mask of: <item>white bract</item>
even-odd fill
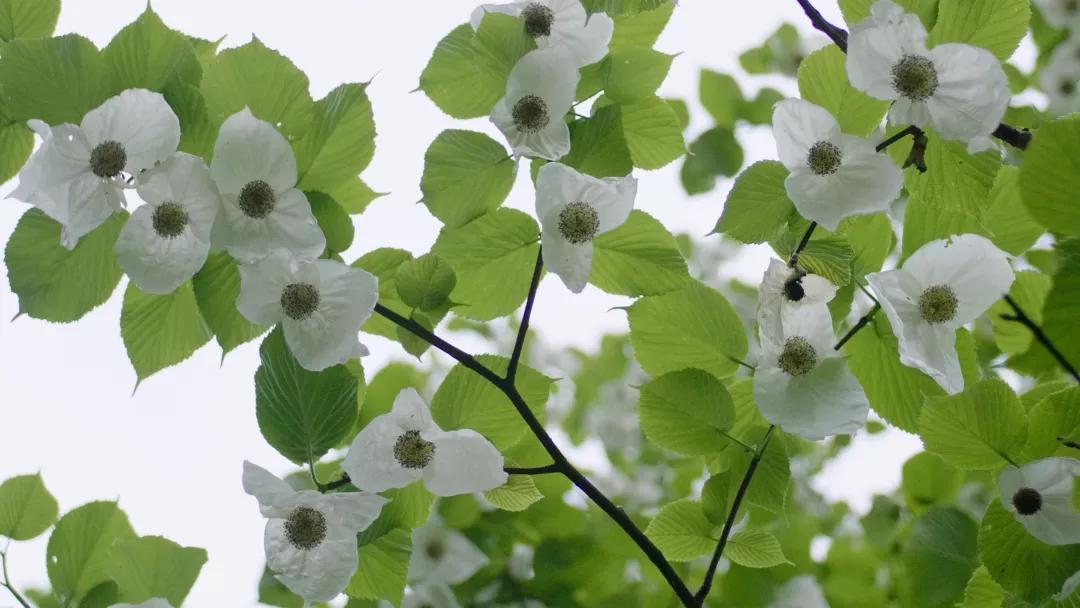
[[[812,440],[819,440],[832,435],[854,433],[865,424],[869,407],[867,399],[861,386],[850,371],[841,355],[833,348],[834,338],[831,319],[827,307],[822,304],[795,308],[775,317],[764,315],[759,307],[759,327],[761,343],[761,355],[753,379],[753,397],[764,418],[787,432]]]
[[[128,185],[126,175],[138,179],[141,172],[154,166],[177,150],[180,138],[179,120],[161,94],[139,89],[130,89],[110,99],[85,115],[80,125],[64,124],[51,128],[41,120],[31,120],[28,124],[42,139],[42,145],[19,172],[19,184],[10,197],[33,205],[62,225],[61,244],[72,250],[80,238],[105,222],[113,213],[122,209],[126,203],[124,190]]]
[[[811,575],[802,575],[793,578],[776,588],[771,601],[767,604],[767,608],[830,608],[823,592],[815,577]]]
[[[468,429],[444,431],[433,421],[428,405],[414,389],[409,388],[400,392],[395,399],[391,412],[374,418],[355,438],[341,466],[356,486],[374,492],[403,487],[421,479],[428,490],[439,496],[450,496],[490,490],[506,483],[507,476],[503,469],[503,458],[498,449],[479,433]]]
[[[211,173],[222,196],[223,208],[212,233],[214,249],[227,249],[232,256],[242,262],[254,261],[277,249],[287,249],[297,257],[315,258],[321,255],[325,247],[325,238],[313,215],[308,199],[296,186],[298,178],[295,156],[287,140],[269,123],[258,119],[246,108],[226,120],[220,130],[211,164]]]
[[[580,293],[588,282],[591,269],[594,237],[619,227],[626,221],[632,211],[637,189],[637,180],[631,176],[619,178],[597,178],[582,174],[561,163],[549,163],[539,170],[536,182],[536,212],[542,226],[541,239],[543,259],[548,269],[557,274],[572,292]]]
[[[1032,0],[1048,24],[1055,28],[1076,30],[1080,29],[1080,4],[1075,0]]]
[[[570,133],[563,116],[571,109],[580,75],[571,55],[560,49],[533,50],[519,60],[511,71],[507,82],[506,95],[496,103],[489,118],[505,135],[516,157],[527,156],[556,161],[570,151]]]
[[[1080,461],[1070,458],[1052,457],[1027,463],[1019,467],[1007,467],[1001,473],[999,479],[1000,498],[1004,507],[1009,510],[1031,535],[1046,544],[1061,545],[1080,543],[1080,513],[1072,505],[1074,489],[1080,476]]]
[[[424,585],[411,586],[407,589],[401,603],[400,608],[461,608],[452,590],[445,584]],[[392,604],[385,602],[385,608],[393,608]],[[380,602],[380,608],[383,608],[384,604]]]
[[[176,153],[157,168],[148,171],[140,177],[137,193],[147,204],[135,210],[120,233],[114,248],[120,264],[131,279],[142,291],[155,294],[170,293],[194,275],[205,263],[210,247],[210,233],[220,208],[220,198],[206,166],[200,158],[184,153]]]
[[[837,120],[824,108],[800,99],[787,99],[776,104],[773,116],[773,131],[779,158],[790,172],[785,181],[786,192],[802,216],[817,222],[832,232],[845,217],[886,211],[899,194],[903,183],[902,171],[887,154],[876,152],[874,145],[864,139],[842,133]]]
[[[258,499],[261,512],[268,520],[263,537],[268,567],[283,584],[306,601],[326,602],[338,596],[345,588],[358,567],[357,534],[373,523],[388,500],[377,495],[361,492],[323,494],[313,490],[296,491],[285,482],[258,466],[244,461],[243,483],[244,491]]]
[[[781,317],[793,310],[810,307],[819,310],[830,302],[836,294],[837,287],[823,277],[808,273],[800,268],[792,269],[779,260],[772,259],[763,279],[759,292],[758,316],[760,319],[759,326],[760,331],[774,331],[782,328]]]
[[[166,600],[161,598],[153,598],[139,604],[130,604],[126,603],[113,605],[112,608],[172,608],[171,604]]]
[[[413,549],[410,560],[408,575],[409,580],[427,584],[458,584],[468,579],[489,562],[488,557],[459,531],[448,528],[437,522],[430,522],[413,531]]]
[[[927,33],[920,19],[889,0],[879,0],[871,8],[870,16],[853,27],[849,38],[846,63],[849,80],[854,87],[877,99],[896,100],[889,112],[890,123],[932,127],[943,139],[965,141],[970,151],[985,150],[993,145],[989,137],[1001,121],[1010,99],[1006,75],[996,57],[985,48],[959,43],[940,44],[932,49],[927,48]]]
[[[257,262],[240,266],[241,289],[235,304],[243,316],[253,323],[268,325],[281,323],[289,349],[301,366],[314,372],[368,354],[367,348],[359,342],[358,333],[362,325],[371,315],[378,298],[378,278],[362,269],[352,268],[338,261],[296,259],[284,250],[277,250]]]
[[[478,29],[485,15],[492,12],[508,14],[522,19],[525,33],[536,41],[537,47],[541,49],[555,48],[568,50],[577,66],[585,66],[601,60],[608,53],[608,46],[614,30],[614,24],[611,18],[603,13],[588,15],[579,0],[536,0],[501,4],[484,4],[474,10],[471,17],[472,28]]]
[[[1006,255],[983,236],[964,234],[945,240],[932,241],[922,246],[910,256],[900,269],[870,274],[865,278],[876,294],[898,340],[901,363],[924,371],[951,395],[962,391],[964,385],[955,344],[955,331],[980,316],[1009,290],[1015,276]]]
[[[1048,99],[1048,111],[1055,115],[1062,115],[1080,111],[1080,35],[1075,34],[1055,47],[1048,62],[1039,73],[1039,85],[1046,94]]]

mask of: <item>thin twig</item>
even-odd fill
[[[913,125],[909,125],[909,126],[878,144],[875,148],[876,152],[881,152],[887,149],[891,145],[909,135],[916,135],[922,133],[921,129]]]
[[[10,540],[9,540],[4,550],[0,552],[0,565],[2,565],[3,582],[2,584],[24,608],[31,608],[27,601],[20,595],[10,581],[7,568],[7,551],[10,547]]]
[[[559,466],[553,463],[553,464],[537,467],[505,467],[504,472],[512,475],[516,474],[523,475],[536,475],[554,473],[561,473]]]
[[[319,490],[322,492],[332,491],[351,483],[351,479],[347,474],[343,474],[341,478],[319,486]]]
[[[538,251],[534,270],[520,325],[517,334],[513,351],[507,368],[506,381],[513,385],[522,354],[539,283],[542,275],[543,265],[542,249]]]
[[[856,323],[837,343],[833,349],[838,351],[857,333],[867,325],[872,318],[881,308],[880,304],[875,301],[875,304],[873,308],[859,319]]]
[[[808,245],[814,232],[818,225],[816,221],[812,221],[805,232],[797,246],[790,256],[788,263],[789,267],[794,268],[798,263],[800,254]]]
[[[1080,382],[1080,373],[1074,365],[1067,360],[1063,353],[1059,350],[1042,330],[1022,309],[1012,297],[1007,294],[1003,298],[1014,311],[1016,315],[1000,315],[1003,319],[1020,323],[1029,329],[1036,340],[1042,344],[1064,370],[1072,376],[1075,381]]]

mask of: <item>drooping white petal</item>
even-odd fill
[[[987,238],[974,234],[961,234],[927,243],[914,252],[904,264],[903,269],[925,287],[947,285],[953,290],[958,302],[956,317],[947,324],[954,328],[969,323],[981,315],[994,303],[1007,293],[1014,279],[1014,274],[1009,264],[1007,254],[999,249]]]
[[[295,158],[289,143],[270,123],[258,119],[246,108],[226,119],[222,125],[215,146],[211,169],[211,173],[223,195],[238,195],[244,186],[253,181],[260,180],[268,184],[277,193],[291,189],[297,184],[297,170]]]
[[[899,95],[893,86],[892,69],[905,55],[927,56],[928,52],[926,46],[927,32],[917,16],[907,12],[890,0],[880,0],[871,7],[871,15],[863,21],[853,26],[848,41],[846,68],[849,80],[854,87],[876,98],[886,100],[898,99]]]
[[[261,508],[276,507],[285,503],[295,492],[287,483],[260,466],[245,460],[243,466],[242,484],[245,492],[258,500]]]
[[[150,169],[176,151],[180,140],[180,127],[178,118],[161,94],[143,89],[129,89],[110,99],[84,116],[81,125],[91,149],[107,141],[115,141],[123,146],[127,159],[124,169],[127,173],[136,174],[143,170]]]
[[[394,452],[395,443],[407,430],[395,422],[391,416],[383,414],[373,419],[354,439],[341,465],[356,487],[369,492],[381,492],[388,489],[404,487],[422,478],[421,469],[403,467],[396,459]]]
[[[268,566],[275,574],[276,578],[292,591],[306,600],[314,602],[327,602],[341,594],[358,567],[358,557],[355,531],[347,530],[339,526],[330,526],[325,539],[314,549],[301,549],[293,545],[287,537],[284,519],[269,519],[265,530],[264,539]]]
[[[1018,468],[1009,466],[1001,472],[999,479],[1000,496],[1003,506],[1010,511],[1032,536],[1047,544],[1058,545],[1080,543],[1080,514],[1071,505],[1073,490],[1080,473],[1080,461],[1069,458],[1052,457],[1027,463]],[[1039,493],[1041,503],[1037,512],[1027,515],[1019,514],[1013,498],[1024,487]]]
[[[437,496],[449,496],[489,490],[507,483],[507,475],[503,470],[503,457],[496,447],[480,434],[468,429],[433,434],[424,438],[435,444],[435,454],[432,460],[423,470],[423,476],[426,488]]]
[[[957,43],[940,44],[931,50],[931,56],[938,73],[938,87],[932,96],[925,101],[931,126],[942,138],[966,142],[974,138],[985,137],[994,131],[1003,117],[1011,97],[1006,76],[997,58],[987,50],[976,46]]]
[[[791,376],[775,366],[759,367],[753,379],[754,399],[763,417],[786,432],[798,435],[809,440],[820,440],[833,435],[854,433],[866,423],[869,405],[863,389],[842,358],[830,357],[820,362],[811,372],[797,376]]]
[[[839,147],[841,131],[838,122],[826,109],[801,99],[787,99],[775,104],[773,115],[773,132],[779,158],[789,170],[806,169],[809,152],[817,142],[830,142]]]
[[[437,522],[430,522],[413,531],[413,551],[411,556],[408,574],[409,580],[426,584],[458,584],[468,579],[489,562],[488,557],[460,532],[447,528]]]
[[[580,0],[548,0],[548,4],[554,14],[554,19],[549,36],[537,38],[538,48],[549,48],[564,49],[570,52],[578,66],[584,66],[600,61],[608,52],[608,48],[614,29],[614,22],[607,14],[600,12],[588,16]]]
[[[521,2],[511,2],[503,4],[483,4],[474,9],[470,17],[470,24],[474,30],[478,30],[482,22],[485,15],[489,13],[498,13],[510,15],[516,17],[520,16],[522,10],[531,3],[528,0]]]
[[[545,266],[552,272],[559,276],[569,290],[577,294],[583,291],[587,283],[591,270],[591,264],[594,246],[591,241],[578,244],[571,243],[559,232],[557,216],[554,221],[550,221],[542,226],[541,238],[542,254]]]
[[[548,163],[539,170],[536,183],[536,208],[538,218],[549,223],[558,221],[558,215],[569,203],[586,202],[597,212],[599,223],[597,234],[605,233],[623,224],[632,212],[637,189],[637,180],[632,176],[617,178],[598,178],[580,173],[572,168],[560,163]]]
[[[277,250],[257,262],[240,265],[239,270],[241,282],[241,289],[236,301],[237,310],[247,319],[253,323],[266,325],[275,324],[284,318],[281,302],[282,294],[286,286],[293,282],[294,272],[292,258],[286,251]]]
[[[493,107],[491,119],[507,138],[517,156],[534,156],[555,161],[566,154],[570,149],[569,130],[562,117],[568,112],[573,101],[580,75],[571,55],[560,49],[538,49],[530,52],[517,61],[508,78],[506,95]],[[534,95],[542,100],[547,114],[547,125],[534,132],[519,129],[513,118],[513,111],[520,99]]]
[[[389,417],[401,428],[405,430],[427,431],[432,430],[439,430],[432,418],[430,408],[427,403],[413,387],[402,389],[395,398]]]

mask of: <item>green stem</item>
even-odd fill
[[[10,581],[7,568],[7,551],[10,546],[10,540],[9,540],[4,550],[0,552],[0,565],[2,565],[3,582],[2,584],[24,608],[31,608],[28,602],[19,594]]]

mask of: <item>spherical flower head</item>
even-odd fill
[[[307,198],[296,186],[298,177],[295,157],[289,143],[270,123],[258,119],[246,108],[226,119],[220,130],[210,168],[211,174],[221,194],[222,212],[211,235],[214,249],[225,249],[240,262],[245,263],[260,259],[275,249],[285,249],[298,258],[317,258],[323,253],[326,244],[325,237],[313,215]]]
[[[1052,545],[1062,545],[1080,543],[1080,513],[1071,505],[1075,486],[1080,475],[1080,461],[1071,458],[1051,457],[1027,463],[1019,467],[1006,467],[1001,473],[999,479],[999,489],[1002,505],[1011,512],[1030,534],[1042,542]]]
[[[561,49],[533,50],[516,62],[508,78],[506,95],[495,104],[489,119],[506,135],[516,157],[525,156],[556,160],[568,153],[570,148],[569,128],[563,118],[570,109],[577,87],[580,74],[570,55]]]
[[[341,466],[355,485],[376,492],[403,487],[422,479],[426,488],[437,496],[450,496],[489,490],[505,484],[507,476],[503,469],[503,456],[487,439],[474,431],[466,429],[444,431],[433,421],[428,405],[414,389],[405,389],[396,397],[391,412],[376,417],[356,436]]]
[[[785,190],[801,215],[820,224],[830,230],[835,230],[843,219],[850,216],[876,213],[886,211],[899,194],[903,183],[902,170],[885,154],[877,153],[869,141],[842,133],[836,119],[824,108],[800,99],[787,99],[776,104],[773,116],[773,130],[779,157],[790,173],[785,180]]]
[[[342,592],[357,569],[358,563],[356,535],[372,524],[388,499],[365,492],[324,494],[311,490],[296,491],[282,480],[254,464],[244,462],[243,485],[245,492],[257,498],[263,515],[269,519],[263,536],[268,567],[283,584],[306,601],[327,603]]]
[[[594,237],[612,230],[623,224],[632,212],[638,182],[631,176],[601,179],[582,174],[562,163],[549,163],[539,170],[536,182],[536,211],[541,224],[541,243],[544,262],[548,269],[558,275],[572,292],[578,293],[583,290],[590,276]]]
[[[901,364],[919,369],[930,376],[950,394],[962,392],[964,385],[955,344],[955,331],[980,316],[1009,290],[1014,278],[1007,255],[981,235],[965,234],[927,243],[911,255],[900,269],[870,274],[866,277],[889,320],[898,341]]]
[[[42,144],[19,173],[19,184],[9,197],[34,205],[62,225],[61,245],[72,250],[80,238],[105,222],[113,213],[122,209],[126,202],[124,191],[128,186],[127,175],[140,182],[144,171],[151,169],[175,152],[179,144],[180,134],[179,121],[161,94],[139,89],[129,89],[86,114],[80,125],[67,124],[51,127],[38,119],[27,123],[42,138]]]
[[[462,533],[446,527],[439,522],[433,521],[413,531],[413,551],[410,561],[408,576],[410,581],[427,585],[436,584],[456,585],[467,580],[489,562],[488,557]]]
[[[989,137],[1001,121],[1010,99],[1007,79],[997,58],[987,49],[967,44],[949,43],[927,49],[927,31],[917,16],[906,12],[891,0],[879,0],[872,7],[870,16],[853,27],[849,37],[846,64],[849,80],[854,87],[875,98],[895,101],[889,113],[890,123],[932,127],[942,138],[967,142],[970,152],[986,149],[991,145]]]
[[[576,68],[598,62],[607,55],[609,43],[614,30],[614,23],[609,16],[601,12],[588,15],[580,0],[535,0],[495,4],[484,4],[474,10],[471,17],[471,25],[477,31],[488,13],[501,13],[520,17],[524,33],[535,41],[539,49],[558,49],[568,54]]]
[[[357,333],[373,312],[378,296],[378,279],[363,269],[349,267],[337,261],[296,259],[284,250],[276,250],[257,262],[240,266],[241,289],[236,304],[240,313],[253,323],[268,325],[280,323],[290,351],[302,367],[314,372],[368,354],[367,350],[359,341]]]

